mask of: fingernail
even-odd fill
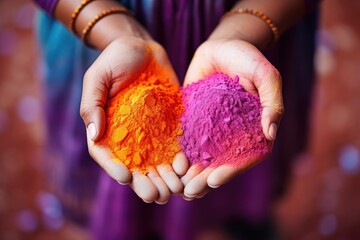
[[[91,140],[95,140],[94,139],[96,135],[96,128],[94,123],[90,123],[87,128],[89,136],[91,139]]]
[[[190,199],[191,199],[196,197],[196,195],[184,193],[184,197]]]
[[[117,181],[120,185],[124,185],[122,186],[129,185],[127,183],[123,183],[119,181]]]
[[[161,205],[165,205],[168,201],[163,202],[155,201],[156,204]]]
[[[274,140],[275,140],[277,132],[277,124],[275,123],[271,123],[269,129],[269,134],[273,141]]]
[[[144,202],[148,204],[153,203],[153,201],[149,201],[142,199],[143,201]]]
[[[215,189],[220,187],[220,185],[214,185],[208,184],[209,187]]]
[[[184,196],[183,196],[183,199],[187,201],[193,201],[195,199],[193,198],[188,197]]]

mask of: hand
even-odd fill
[[[262,54],[258,49],[248,42],[240,40],[236,40],[217,39],[215,40],[209,40],[201,45],[196,52],[186,74],[184,85],[195,82],[214,72],[222,72],[227,74],[231,77],[240,76],[239,82],[248,92],[259,95],[261,104],[263,109],[262,112],[261,122],[265,136],[270,141],[275,140],[277,130],[283,111],[282,88],[281,78],[278,72]],[[184,198],[189,200],[201,197],[207,193],[212,188],[217,188],[262,159],[248,159],[246,162],[251,164],[237,167],[227,165],[223,165],[216,168],[210,166],[206,168],[199,165],[191,166],[186,175],[182,177],[182,181],[185,186],[184,193]]]
[[[135,172],[131,173],[124,164],[116,160],[110,149],[104,146],[98,145],[96,142],[101,139],[104,133],[106,121],[104,107],[108,99],[113,97],[126,87],[133,81],[143,72],[150,62],[154,60],[169,70],[173,76],[171,80],[178,84],[176,76],[169,62],[166,54],[163,48],[158,44],[151,40],[143,40],[133,37],[123,37],[110,43],[87,71],[84,78],[80,112],[87,129],[87,140],[89,152],[93,159],[113,178],[121,184],[129,184],[136,194],[146,202],[156,202],[160,204],[166,203],[170,196],[170,192],[175,194],[183,191],[183,185],[178,176],[184,174],[188,167],[187,163],[183,155],[179,154],[175,159],[173,165],[162,165],[150,170],[147,176],[139,172]]]

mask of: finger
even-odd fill
[[[282,94],[282,84],[281,77],[278,71],[268,62],[267,63],[259,64],[255,73],[254,83],[258,91],[262,108],[263,108],[262,113],[261,122],[263,129],[265,135],[267,139],[271,141],[275,140],[279,124],[284,111],[283,99]]]
[[[185,185],[184,194],[187,197],[196,197],[200,196],[208,190],[209,190],[207,179],[208,177],[214,169],[210,167],[207,167],[200,173],[192,179]]]
[[[115,96],[119,91],[129,84],[130,80],[135,79],[145,69],[150,58],[150,52],[144,41],[132,41],[129,45],[129,39],[124,38],[124,40],[114,41],[106,48],[90,67],[86,72],[84,76],[82,97],[81,99],[80,114],[90,134],[90,138],[94,141],[101,139],[105,130],[105,116],[104,107],[108,98]]]
[[[159,195],[155,202],[159,204],[166,204],[170,197],[170,193],[169,189],[163,180],[159,175],[155,168],[151,168],[148,173],[147,175],[156,187],[158,191]]]
[[[192,165],[188,170],[185,175],[181,178],[181,182],[182,182],[185,187],[189,181],[190,181],[201,172],[206,168],[203,165],[199,164],[194,164],[196,165]]]
[[[122,184],[126,184],[130,183],[132,177],[131,174],[126,166],[118,159],[113,155],[109,149],[103,146],[95,144],[92,140],[91,141],[88,135],[87,138],[87,143],[89,151],[90,156],[107,172],[107,174],[117,181]]]
[[[186,196],[183,194],[181,194],[181,196],[184,200],[188,201],[192,201],[196,199],[199,199],[203,197],[212,190],[210,187],[207,187],[205,190],[200,193],[195,197],[190,197]]]
[[[106,102],[108,90],[104,83],[104,78],[107,78],[105,71],[105,69],[97,67],[96,61],[88,70],[84,76],[82,97],[80,107],[80,114],[84,122],[89,134],[90,139],[94,141],[100,140],[105,130],[105,114],[104,107]]]
[[[196,199],[195,197],[188,197],[183,194],[182,193],[182,198],[187,201],[192,201]]]
[[[157,165],[157,170],[160,176],[164,181],[172,193],[177,194],[183,191],[183,185],[179,178],[176,174],[172,168],[169,164],[163,164],[158,166]]]
[[[186,156],[181,152],[177,154],[176,155],[172,164],[172,166],[175,172],[178,176],[182,176],[186,173],[189,168],[189,162]]]
[[[284,111],[282,92],[282,87],[281,76],[277,70],[255,46],[245,42],[233,41],[227,43],[228,47],[218,47],[214,54],[215,54],[216,64],[217,68],[233,77],[237,75],[240,77],[240,82],[247,92],[260,95],[259,96],[262,108],[263,108],[261,122],[264,134],[267,139],[271,141],[275,140],[278,126]]]
[[[156,187],[152,181],[146,176],[142,173],[135,171],[132,174],[132,181],[129,185],[133,190],[143,201],[147,203],[151,203],[158,199],[159,195],[159,193]]]
[[[224,184],[228,182],[233,178],[242,172],[247,168],[242,167],[238,167],[227,165],[223,165],[218,167],[215,170],[209,174],[207,181],[208,186],[212,188],[217,188]]]

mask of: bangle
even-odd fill
[[[71,18],[69,22],[69,26],[68,26],[72,33],[74,33],[76,36],[77,34],[75,27],[75,24],[76,20],[79,15],[79,14],[83,9],[83,8],[91,2],[94,0],[83,0],[79,6],[75,9],[71,16]]]
[[[116,7],[114,8],[106,9],[99,14],[94,17],[86,26],[83,30],[81,36],[81,40],[86,43],[88,34],[89,36],[90,31],[100,19],[101,19],[112,14],[118,13],[122,13],[131,16],[134,14],[127,9],[123,7]]]
[[[86,43],[87,41],[87,37],[89,33],[96,23],[103,18],[109,15],[114,14],[120,13],[121,14],[125,14],[131,16],[133,16],[133,13],[127,9],[123,7],[116,7],[114,8],[106,9],[99,14],[94,17],[86,26],[83,30],[82,33],[81,37],[82,41]]]
[[[269,27],[273,35],[273,39],[270,45],[271,45],[276,42],[277,42],[280,36],[279,30],[277,26],[268,16],[261,12],[256,10],[243,8],[237,8],[239,9],[235,9],[228,12],[223,16],[223,18],[237,14],[248,14],[253,15],[263,20]]]

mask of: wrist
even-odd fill
[[[280,34],[284,32],[303,16],[305,11],[305,5],[303,0],[296,0],[292,1],[286,0],[279,0],[275,1],[261,0],[254,1],[250,0],[243,0],[238,2],[230,12],[230,14],[226,14],[210,38],[212,39],[221,38],[240,39],[248,42],[254,45],[260,49],[263,49],[269,46],[276,41]]]
[[[273,41],[273,34],[270,28],[265,24],[263,20],[255,16],[247,14],[236,14],[223,18],[217,27],[213,32],[209,38],[209,40],[223,39],[232,40],[242,40],[250,43],[260,49],[263,49],[269,46]]]
[[[112,42],[119,39],[123,38],[132,37],[137,38],[143,40],[150,40],[152,39],[149,33],[137,22],[135,18],[124,14],[114,14],[106,17],[100,20],[93,28],[90,32],[87,38],[87,43],[101,50],[102,50]]]
[[[67,27],[72,20],[74,22],[73,29],[75,34],[79,37],[84,37],[84,32],[87,27],[88,29],[84,41],[88,44],[98,49],[102,50],[113,41],[116,39],[124,37],[136,37],[142,39],[151,39],[150,35],[147,32],[136,20],[130,13],[132,13],[115,1],[89,1],[84,4],[84,0],[60,0],[55,10],[55,17],[59,20]],[[76,16],[76,20],[72,15],[82,4],[83,6]],[[115,9],[118,11],[115,11],[108,11]],[[102,19],[98,17],[102,15]]]

